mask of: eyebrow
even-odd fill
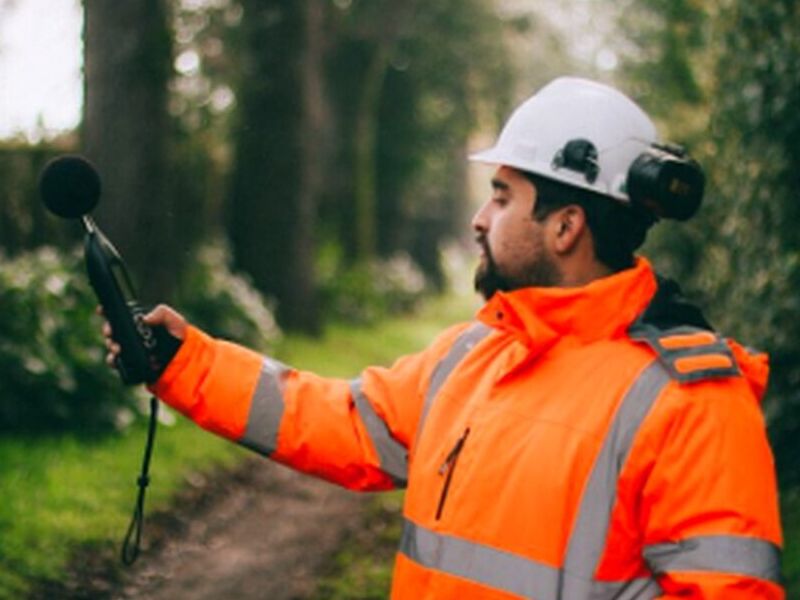
[[[493,178],[491,181],[492,188],[496,190],[507,191],[510,189],[510,185],[506,182],[498,178]]]

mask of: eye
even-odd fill
[[[499,207],[505,207],[509,202],[509,198],[504,194],[499,194],[492,197],[492,202]]]

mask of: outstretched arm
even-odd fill
[[[428,349],[421,353],[401,358],[390,368],[368,368],[356,379],[348,380],[323,377],[293,368],[236,344],[214,339],[188,324],[182,316],[169,307],[160,306],[147,316],[147,323],[164,326],[176,337],[183,340],[180,350],[151,389],[158,397],[206,429],[299,470],[314,474],[353,489],[378,490],[404,485],[407,474],[408,450],[415,434],[426,386],[432,371],[461,329],[457,327],[447,331]],[[111,362],[117,349],[109,337],[107,342]]]

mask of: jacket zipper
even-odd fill
[[[438,505],[435,519],[439,520],[441,516],[448,493],[453,475],[459,455],[469,434],[470,429],[466,428],[454,446],[448,454],[438,471],[439,475],[444,475],[445,479]]]

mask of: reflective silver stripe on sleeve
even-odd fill
[[[416,563],[426,568],[439,571],[501,591],[538,600],[636,600],[655,597],[661,592],[651,579],[636,579],[624,582],[573,581],[574,585],[570,585],[571,575],[557,568],[499,549],[453,536],[432,531],[406,520],[400,546],[400,552]],[[581,590],[579,595],[568,593],[566,589]]]
[[[667,543],[647,546],[644,550],[644,556],[650,567],[657,574],[679,571],[721,573],[750,576],[779,584],[781,579],[780,572],[780,548],[773,543],[756,538],[730,535],[695,536],[676,543]]]
[[[444,382],[467,354],[483,339],[492,331],[491,327],[480,322],[476,322],[465,330],[456,338],[447,354],[440,361],[433,370],[425,397],[418,425],[415,439],[419,439],[425,421],[434,399]]]
[[[260,376],[252,397],[245,434],[239,441],[240,444],[267,456],[274,452],[277,447],[277,439],[284,408],[284,390],[283,379],[289,368],[277,360],[265,358]]]
[[[380,460],[380,468],[392,478],[397,487],[405,487],[408,475],[408,467],[407,448],[393,437],[386,423],[375,411],[362,389],[360,379],[355,379],[350,385],[353,398],[358,412],[375,448]]]

